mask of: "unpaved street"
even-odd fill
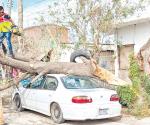
[[[51,119],[50,121],[50,117],[37,113],[32,111],[26,110],[22,112],[16,112],[12,109],[8,107],[10,106],[5,106],[4,110],[4,114],[5,120],[10,125],[57,125],[53,123]],[[109,119],[101,120],[95,120],[79,121],[67,121],[63,124],[60,125],[150,125],[150,117],[145,118],[141,119],[138,119],[132,116],[123,115],[123,118],[119,121],[113,121]]]

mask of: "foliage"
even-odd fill
[[[134,53],[130,54],[129,59],[130,63],[129,72],[129,76],[132,81],[135,81],[135,79],[141,78],[140,77],[140,68],[137,61],[134,56],[133,54]],[[136,82],[134,82],[134,83],[135,83]]]
[[[140,92],[137,99],[136,100],[133,104],[132,107],[129,108],[130,113],[133,115],[140,117],[149,116],[150,114],[149,103],[150,105],[149,96],[148,95],[142,86],[140,88]]]
[[[133,104],[134,102],[137,98],[139,94],[139,90],[141,82],[140,75],[140,70],[137,60],[135,58],[133,52],[129,57],[130,66],[129,69],[129,76],[132,82],[132,86],[118,87],[118,89],[117,90],[119,95],[121,99],[121,104],[128,106],[134,105]]]
[[[145,104],[135,104],[134,107],[130,108],[129,111],[132,115],[140,117],[143,116],[141,117],[148,116],[150,115],[150,110],[147,103],[143,103]]]
[[[140,68],[138,64],[137,60],[132,53],[129,57],[130,62],[129,73],[130,78],[132,82],[132,86],[123,87],[119,87],[118,89],[118,93],[121,98],[121,103],[124,105],[128,106],[128,110],[129,110],[131,114],[138,116],[146,116],[150,114],[149,106],[150,102],[150,81],[149,76],[140,71]]]
[[[141,84],[141,80],[140,77],[136,77],[132,79],[132,86],[136,92],[137,93],[141,92],[140,91]]]
[[[117,92],[120,98],[121,98],[120,103],[124,106],[131,106],[131,103],[132,105],[135,100],[137,96],[137,94],[135,90],[136,89],[131,88],[133,87],[127,86],[121,86],[117,88]]]
[[[93,43],[93,53],[100,53],[101,49],[101,47],[102,43],[106,43],[105,42],[103,38],[104,36],[108,36],[113,32],[114,26],[118,23],[119,23],[124,19],[131,15],[136,11],[134,10],[139,10],[143,2],[144,1],[136,2],[130,2],[127,0],[121,1],[123,0],[112,0],[108,1],[92,0],[63,0],[65,1],[60,1],[53,5],[55,6],[49,6],[49,13],[51,18],[51,22],[52,22],[59,25],[63,25],[71,30],[73,34],[72,42],[78,45],[75,45],[75,48],[79,48],[79,46],[82,46],[82,48],[88,48],[88,43]]]
[[[142,81],[144,88],[150,97],[150,77],[146,74],[145,73],[142,77]]]

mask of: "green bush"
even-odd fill
[[[131,106],[137,98],[137,96],[139,92],[139,88],[141,83],[140,74],[140,70],[137,60],[135,58],[133,52],[129,57],[130,66],[129,69],[129,76],[132,82],[132,86],[128,86],[120,87],[117,88],[118,95],[119,95],[121,100],[120,101],[121,104],[125,106]]]
[[[129,58],[130,59],[129,76],[132,82],[132,85],[130,86],[122,87],[118,87],[117,92],[121,99],[120,102],[123,105],[128,106],[128,109],[131,114],[138,116],[146,116],[150,114],[149,108],[150,102],[150,80],[149,76],[145,74],[141,71],[137,61],[133,54],[131,54]]]
[[[139,91],[140,86],[141,88],[141,81],[142,83],[141,78],[142,77],[134,77],[132,80],[132,88],[134,88],[134,89],[138,94]]]
[[[138,63],[133,54],[132,53],[129,57],[130,66],[129,69],[129,76],[131,80],[131,81],[135,78],[140,78],[140,74],[141,74],[139,65],[138,64]]]
[[[135,100],[137,96],[136,91],[132,88],[129,86],[121,86],[117,88],[117,92],[120,98],[120,103],[124,106],[131,106],[132,104]]]
[[[142,77],[142,84],[143,82],[142,86],[143,84],[145,91],[146,89],[146,93],[150,96],[150,77],[148,75],[144,74]]]

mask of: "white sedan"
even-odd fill
[[[24,108],[36,111],[42,113],[51,117],[55,123],[61,123],[67,120],[77,120],[96,119],[111,118],[121,116],[121,106],[119,102],[119,98],[116,92],[117,91],[107,89],[100,87],[100,86],[96,80],[96,79],[90,77],[84,76],[65,75],[63,74],[48,74],[39,78],[34,82],[30,83],[30,80],[31,82],[33,76],[28,76],[21,81],[19,85],[15,90],[13,94],[13,100],[15,104],[15,106],[18,111],[22,111]]]

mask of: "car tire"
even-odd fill
[[[51,117],[54,122],[60,124],[64,122],[66,120],[64,120],[62,111],[60,107],[57,103],[53,103],[50,108]]]
[[[24,110],[24,108],[22,106],[21,99],[19,95],[17,94],[16,94],[13,100],[14,105],[15,109],[15,110],[20,112]]]
[[[74,60],[78,57],[85,57],[86,59],[90,59],[91,57],[91,55],[89,51],[81,49],[82,50],[77,50],[72,53],[71,54],[70,58],[70,62],[76,62],[76,60]]]

